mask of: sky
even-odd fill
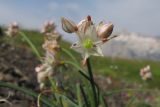
[[[5,25],[6,25],[14,21],[17,21],[22,27],[33,29],[31,28],[37,29],[41,29],[42,26],[45,20],[52,20],[56,23],[58,30],[64,34],[66,33],[61,30],[61,22],[60,24],[61,17],[65,17],[70,19],[76,22],[77,23],[88,15],[91,15],[93,20],[97,25],[101,20],[110,21],[114,24],[114,32],[118,32],[125,31],[141,33],[141,34],[153,36],[160,36],[160,0],[0,0],[0,24]],[[67,38],[71,39],[71,36]]]

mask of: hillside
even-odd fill
[[[123,105],[129,102],[134,96],[134,100],[131,107],[135,107],[135,104],[137,105],[136,107],[159,107],[159,93],[160,84],[159,86],[160,78],[159,80],[160,74],[159,70],[160,68],[160,62],[158,61],[149,60],[133,59],[113,57],[93,57],[93,55],[90,59],[96,83],[100,86],[100,90],[102,90],[107,99],[109,97],[108,101],[111,107],[124,107]],[[1,81],[12,81],[16,82],[22,86],[28,87],[36,91],[37,84],[36,79],[36,74],[34,71],[34,67],[40,63],[34,54],[33,55],[31,49],[26,42],[21,36],[17,36],[13,38],[1,37],[0,40],[0,50],[2,51],[0,55]],[[64,83],[65,86],[70,87],[74,87],[75,82],[78,82],[81,77],[77,71],[73,66],[67,65],[69,70],[66,69],[63,73],[67,79]],[[35,31],[28,31],[24,31],[28,37],[34,44],[43,57],[44,51],[42,48],[43,36],[39,32]],[[140,76],[139,72],[141,68],[147,66],[145,65],[150,65],[152,74],[153,76],[152,80],[147,81],[143,81]],[[62,48],[67,49],[80,63],[82,59],[79,54],[73,50],[69,48],[71,44],[63,39],[60,44]],[[66,61],[71,59],[66,53],[62,52],[59,54],[62,55],[63,59]],[[15,94],[12,98],[13,102],[17,97],[21,97],[20,101],[23,101],[23,96],[20,94]],[[115,40],[110,41],[109,43],[115,42],[116,40],[119,41],[121,37],[123,42],[124,40],[123,35]],[[28,99],[30,100],[31,98],[26,99],[24,95],[24,102],[28,104],[32,103]],[[5,91],[5,88],[1,88],[2,96]],[[148,100],[148,98],[152,98],[152,100]],[[127,95],[128,99],[127,100],[125,95]],[[18,104],[23,105],[23,102]],[[86,68],[83,65],[82,68]],[[6,80],[9,76],[10,78]],[[143,105],[148,105],[146,106],[141,106]],[[152,106],[147,106],[149,105],[154,105]],[[121,46],[119,50],[120,52]]]
[[[121,80],[123,77],[123,80],[127,80],[127,82],[136,82],[138,81],[142,83],[144,82],[140,79],[139,70],[143,67],[147,65],[150,65],[154,78],[152,82],[150,84],[151,87],[160,87],[158,84],[160,82],[159,76],[160,76],[159,70],[160,68],[160,62],[158,61],[153,61],[148,58],[144,60],[138,59],[142,56],[145,58],[147,58],[143,56],[147,55],[145,53],[150,53],[152,52],[149,49],[156,50],[153,52],[158,52],[158,47],[159,45],[157,41],[159,41],[149,37],[147,37],[143,40],[144,37],[134,36],[135,35],[125,36],[121,35],[114,40],[114,39],[107,43],[106,44],[103,48],[107,49],[107,50],[103,52],[108,55],[106,57],[91,57],[92,66],[95,74],[102,74],[105,76],[110,77]],[[31,40],[36,46],[42,55],[43,55],[42,42],[43,44],[43,37],[39,32],[35,31],[25,31],[25,32]],[[70,43],[64,40],[60,43],[61,45],[61,47],[68,49],[80,62],[81,60],[80,54],[69,48],[71,43]],[[17,44],[18,45],[24,46],[29,45],[19,36],[13,39],[15,40],[10,40],[7,42],[12,42]],[[137,50],[137,52],[136,56],[131,55],[129,50],[126,49],[130,49],[128,48],[135,49],[135,54]],[[66,59],[67,58],[69,57],[63,53],[62,53]],[[152,49],[151,46],[157,46],[157,48],[154,48]],[[120,55],[124,55],[124,56],[122,56],[126,58],[120,58]],[[150,43],[155,44],[153,45],[149,45]],[[109,57],[108,54],[109,55],[113,56],[114,57]],[[150,57],[153,57],[151,53],[150,55]],[[128,59],[130,58],[137,58],[135,59]],[[140,42],[145,41],[143,44]],[[128,56],[127,58],[125,55],[129,55]],[[142,55],[140,54],[144,53],[144,55]],[[135,44],[134,41],[137,41]],[[123,54],[123,53],[127,53],[128,54]],[[128,42],[128,40],[130,41],[132,42]],[[155,81],[159,81],[159,82],[155,82]],[[127,45],[131,44],[130,45],[130,46]]]

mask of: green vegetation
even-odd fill
[[[119,80],[123,79],[125,81],[133,83],[137,82],[142,83],[144,83],[139,74],[140,69],[145,66],[150,64],[153,76],[153,80],[147,82],[147,86],[151,87],[149,88],[153,88],[157,87],[160,88],[159,82],[160,82],[159,76],[160,78],[160,71],[159,73],[160,67],[160,62],[156,61],[145,60],[135,59],[126,59],[120,58],[102,57],[91,57],[91,61],[93,69],[95,74],[100,74],[114,78]],[[44,52],[42,48],[43,40],[43,35],[41,34],[37,31],[29,31],[25,30],[24,32],[37,48],[41,54],[42,56]],[[68,50],[81,61],[80,54],[69,48],[71,43],[67,42],[68,41],[63,40],[60,44],[62,47]],[[18,37],[14,38],[16,42],[13,42],[21,46],[28,45],[27,42],[24,41],[21,36],[16,36]],[[66,54],[62,52],[63,56],[67,58],[66,59],[68,58]]]
[[[138,92],[145,91],[155,91],[151,89],[160,88],[159,81],[160,83],[159,75],[160,77],[160,71],[159,73],[160,66],[160,62],[156,61],[142,60],[134,59],[136,60],[118,58],[106,57],[93,57],[93,55],[90,59],[92,69],[94,74],[102,75],[107,77],[111,77],[112,79],[120,84],[123,81],[128,84],[132,84],[136,83],[137,84],[143,84],[143,86],[141,89],[138,87],[134,89],[128,89],[128,87],[124,87],[120,85],[113,86],[111,89],[106,92],[100,94],[112,95],[114,93],[125,91],[130,94],[131,94],[130,100],[128,101],[126,107],[130,107],[133,103],[138,104],[142,103],[142,105],[146,105],[146,102],[140,101],[136,100],[136,96],[134,95],[132,96],[133,92],[136,91],[140,91]],[[24,46],[30,48],[30,45],[34,51],[33,50],[33,54],[35,51],[35,55],[38,55],[32,46],[32,42],[33,43],[40,53],[40,56],[44,56],[44,52],[42,48],[43,40],[43,35],[41,34],[37,31],[30,31],[24,30],[23,32],[27,35],[31,42],[31,44],[27,44],[30,42],[24,40],[23,36],[18,36],[14,37],[11,39],[7,37],[4,37],[4,40],[11,43],[15,44],[18,46]],[[79,72],[83,75],[83,68],[80,67],[73,63],[77,63],[74,59],[74,55],[78,61],[79,64],[82,60],[80,54],[69,48],[71,44],[72,43],[66,42],[68,41],[63,40],[60,44],[62,48],[61,55],[62,56],[66,59],[69,59],[64,62],[70,64],[80,70]],[[141,78],[139,74],[140,69],[146,65],[150,65],[152,70],[153,78],[154,79],[150,80],[144,82]],[[80,92],[81,92],[85,95],[83,87],[79,84],[76,84],[78,101],[78,104],[82,106],[82,100],[80,96]],[[57,100],[62,103],[66,103],[62,101],[66,101],[71,103],[69,104],[77,106],[75,102],[69,101],[71,100],[60,94],[56,94],[56,99],[63,98],[63,100]],[[25,93],[28,91],[22,90],[16,86],[10,84],[6,86],[4,82],[0,83],[3,87],[5,87],[14,88],[21,91]],[[74,73],[75,69],[71,67],[71,71],[70,76],[71,78],[73,74],[72,82],[73,81],[80,77],[78,77],[77,73]],[[96,100],[97,95],[93,97],[91,93],[88,91],[90,98],[88,99],[92,102],[91,105],[97,105],[95,104],[94,104],[93,100]],[[48,105],[49,104],[48,100],[42,97],[40,100]],[[93,84],[93,92],[95,91],[94,86],[94,81],[90,80],[91,84],[92,86]],[[35,97],[39,94],[35,93],[30,92],[32,97],[33,96]],[[89,85],[85,84],[87,89],[87,90],[91,90]],[[84,101],[88,102],[87,101],[87,98],[86,100],[84,96]],[[68,84],[70,87],[74,87],[72,85]],[[103,98],[101,98],[101,102],[103,102]],[[73,62],[69,61],[72,59]],[[157,107],[160,105],[158,103]],[[156,99],[159,100],[159,97]],[[146,106],[143,107],[147,107],[148,103]],[[83,76],[86,78],[88,77]],[[92,70],[87,70],[90,71]],[[85,81],[87,80],[82,80]],[[123,87],[124,89],[121,88]]]

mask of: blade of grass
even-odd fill
[[[19,33],[26,41],[30,46],[35,53],[40,60],[41,58],[41,56],[37,49],[30,39],[22,32],[20,31]]]
[[[75,57],[71,54],[72,53],[67,50],[68,49],[62,48],[62,51],[66,53],[67,55],[71,57],[74,62],[78,64],[78,62]]]
[[[100,97],[100,101],[101,103],[99,104],[102,104],[102,107],[109,107],[104,98],[101,94]]]
[[[78,84],[76,85],[77,91],[77,95],[78,103],[79,107],[83,107],[81,96],[80,84]]]
[[[67,63],[73,66],[77,69],[78,69],[78,71],[83,77],[89,81],[91,81],[88,75],[85,73],[83,73],[87,71],[84,70],[76,64],[70,61],[66,61],[63,63]],[[98,101],[99,97],[99,88],[97,84],[93,81],[95,86],[97,90],[97,103],[99,103],[99,99]]]
[[[131,98],[125,107],[131,107],[131,105],[134,101],[136,98],[136,96],[132,96]]]
[[[62,94],[56,93],[55,94],[55,95],[58,99],[59,97],[65,100],[71,105],[74,107],[78,107],[78,104],[77,103],[73,101],[69,98]]]
[[[4,87],[16,90],[21,92],[25,94],[33,97],[36,98],[38,97],[38,93],[34,92],[31,90],[24,88],[18,86],[13,84],[0,81],[0,87]],[[51,100],[50,102],[46,97],[42,96],[43,97],[39,100],[43,102],[41,103],[43,103],[47,106],[49,107],[53,107],[52,102],[51,104]]]
[[[83,69],[78,65],[77,64],[70,61],[64,61],[64,63],[69,64],[75,67],[78,71],[79,72],[84,76],[84,74],[86,79],[88,77],[86,73],[85,75],[85,70]]]

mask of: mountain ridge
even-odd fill
[[[105,56],[118,57],[134,59],[143,59],[156,60],[160,60],[160,38],[156,37],[146,36],[140,35],[142,34],[132,33],[120,33],[118,37],[114,39],[113,39],[107,43],[102,46],[103,52]]]

